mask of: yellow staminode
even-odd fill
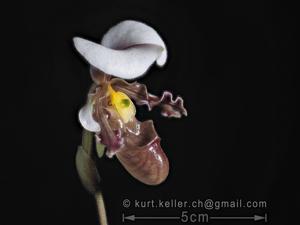
[[[110,97],[111,103],[115,108],[124,122],[126,123],[130,121],[135,117],[136,111],[134,104],[128,96],[122,92],[117,91],[117,93],[109,84],[108,90]]]

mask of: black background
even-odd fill
[[[13,27],[17,44],[21,47],[17,56],[22,60],[9,69],[9,81],[6,93],[5,111],[9,117],[4,117],[4,129],[9,137],[11,157],[3,157],[4,175],[1,179],[1,186],[12,192],[4,192],[8,205],[12,206],[13,213],[10,222],[20,219],[24,222],[28,220],[30,224],[73,224],[97,224],[97,216],[93,198],[84,190],[77,176],[74,160],[76,149],[81,140],[81,127],[77,119],[78,110],[84,104],[91,81],[86,62],[76,53],[71,38],[78,35],[98,42],[108,28],[125,19],[141,20],[154,27],[165,40],[169,53],[168,63],[161,69],[153,66],[145,77],[139,79],[153,94],[160,94],[164,90],[169,90],[184,97],[189,116],[180,120],[161,118],[158,111],[149,112],[143,107],[138,109],[138,118],[143,120],[152,118],[162,139],[162,145],[171,163],[170,174],[166,182],[156,187],[147,186],[130,177],[116,159],[104,159],[98,162],[102,178],[109,224],[121,224],[121,214],[136,214],[140,216],[159,215],[178,215],[183,209],[124,209],[121,202],[126,198],[133,200],[169,199],[192,200],[210,198],[216,200],[267,200],[268,209],[226,209],[209,211],[210,215],[247,216],[268,213],[269,224],[291,224],[292,206],[297,193],[291,189],[292,179],[288,157],[293,143],[295,112],[295,88],[294,73],[296,65],[295,51],[296,11],[288,3],[246,2],[242,1],[226,2],[195,1],[199,4],[185,1],[111,1],[54,2],[26,3],[16,6],[10,17],[17,21]],[[218,221],[213,224],[253,224],[253,221]],[[155,224],[181,224],[176,222],[156,221]],[[139,221],[134,224],[153,224],[155,221]],[[189,211],[207,212],[201,209]],[[5,23],[13,22],[8,18]],[[17,216],[24,212],[24,217]]]

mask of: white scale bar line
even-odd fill
[[[210,217],[210,219],[254,219],[254,217]]]
[[[135,219],[180,219],[180,217],[135,217]]]

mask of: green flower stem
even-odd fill
[[[90,157],[92,153],[92,147],[93,137],[93,133],[84,129],[83,128],[82,139],[82,146],[83,148]]]
[[[99,190],[98,190],[95,195],[95,198],[98,211],[99,221],[100,225],[107,225],[108,223],[107,224],[107,219],[105,207],[103,196],[102,192]]]
[[[104,155],[105,145],[102,144],[97,142],[96,145],[96,151],[99,158],[100,158]]]
[[[96,192],[94,192],[94,195],[96,202],[100,225],[107,225],[107,219],[104,201],[102,192],[101,191],[98,187]],[[88,131],[84,129],[82,135],[82,146],[83,150],[87,153],[88,156],[92,157],[93,143],[93,133]],[[101,145],[100,143],[98,147],[97,145],[97,152],[98,156],[102,156],[104,151],[104,146],[99,146]]]

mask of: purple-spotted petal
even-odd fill
[[[107,74],[113,75],[125,79],[132,79],[140,76],[144,74],[153,63],[161,54],[164,49],[160,46],[152,44],[143,44],[137,45],[121,50],[116,50],[105,47],[102,45],[81,38],[75,37],[74,42],[75,46],[78,52],[93,66]]]

